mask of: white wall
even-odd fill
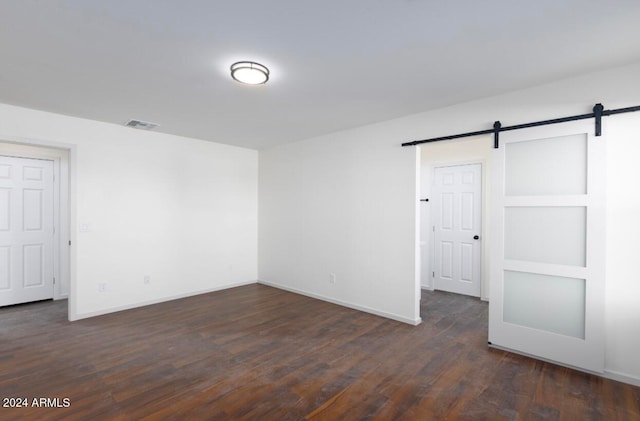
[[[401,148],[399,143],[403,138],[391,123],[333,134],[260,152],[259,237],[259,280],[263,282],[411,323],[419,322],[418,295],[416,280],[416,182],[417,152],[416,148]],[[337,275],[335,284],[330,283],[330,273]]]
[[[70,318],[74,319],[256,281],[257,277],[257,151],[129,128],[0,104],[0,140],[19,141],[71,149],[71,281]],[[99,283],[106,283],[106,292],[98,292]],[[144,285],[145,274],[151,276],[151,284]]]
[[[418,320],[416,309],[418,280],[413,270],[421,259],[415,257],[418,246],[415,233],[416,199],[415,148],[399,148],[401,142],[491,128],[496,119],[508,125],[591,112],[594,103],[602,102],[607,109],[640,105],[639,64],[568,79],[545,85],[308,140],[264,151],[260,153],[259,278],[264,281],[311,295],[407,320]],[[607,330],[606,359],[607,375],[640,384],[640,335],[638,329],[640,318],[640,268],[637,264],[638,248],[635,241],[640,235],[640,190],[636,185],[640,177],[640,113],[606,117],[609,171],[608,186]],[[434,145],[422,147],[424,166],[440,160],[465,161],[481,157],[474,142],[491,147],[486,136],[446,146]],[[331,271],[337,274],[337,284],[328,283]],[[487,245],[491,229],[485,223],[484,236]],[[483,266],[488,269],[488,254],[485,249]],[[488,160],[484,171],[491,171]]]

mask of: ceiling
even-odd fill
[[[157,131],[257,149],[261,149],[534,85],[569,76],[640,61],[640,0],[539,0],[533,1],[493,0],[360,0],[338,1],[279,0],[0,0],[0,102],[119,124],[133,118],[159,123]],[[230,79],[229,66],[240,59],[257,61],[271,68],[270,82],[261,86],[244,86]]]

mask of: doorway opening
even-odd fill
[[[433,289],[478,297],[481,295],[481,261],[482,205],[482,164],[470,164],[435,167],[433,171],[432,194],[432,209],[431,220],[433,249],[431,255]]]
[[[70,245],[70,159],[71,147],[62,147],[45,142],[28,141],[4,137],[0,138],[0,156],[2,167],[7,170],[3,189],[7,196],[5,206],[0,210],[6,217],[6,222],[18,223],[20,230],[12,230],[5,240],[17,241],[14,245],[3,244],[6,256],[5,286],[19,284],[18,291],[8,291],[2,305],[9,305],[46,299],[62,300],[67,299],[68,317],[72,314],[71,260]],[[17,190],[11,194],[11,187]]]
[[[477,137],[447,142],[420,145],[420,268],[420,288],[424,290],[440,290],[477,297],[488,302],[489,290],[487,281],[489,233],[487,220],[488,192],[490,187],[486,181],[490,173],[490,165],[492,140],[490,136]]]

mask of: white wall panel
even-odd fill
[[[398,143],[402,138],[392,127],[370,127],[337,133],[316,139],[290,144],[260,152],[259,225],[259,280],[359,308],[367,308],[374,312],[410,323],[419,323],[419,286],[416,282],[416,256],[419,246],[416,236],[417,198],[417,150],[413,148],[399,148]],[[335,274],[335,283],[330,282],[331,273]]]

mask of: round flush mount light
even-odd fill
[[[241,83],[253,85],[265,84],[269,78],[269,69],[265,66],[258,63],[247,61],[240,61],[242,62],[237,62],[231,65],[231,77],[235,80]]]

